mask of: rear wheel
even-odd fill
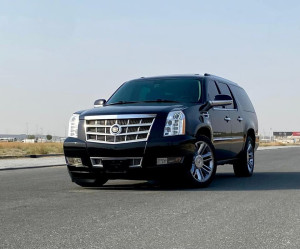
[[[189,166],[187,172],[186,172],[188,183],[196,187],[207,187],[212,181],[215,175],[216,171],[216,164],[215,157],[214,148],[211,142],[207,137],[203,136],[199,136],[197,141],[195,144],[195,150],[192,162]]]
[[[253,175],[255,161],[254,160],[254,144],[253,140],[249,137],[247,137],[247,138],[244,150],[239,161],[233,164],[233,167],[235,175],[239,177],[249,177]]]
[[[75,180],[74,182],[78,185],[82,187],[100,187],[104,185],[108,180],[106,177],[98,177],[97,179],[81,180]]]

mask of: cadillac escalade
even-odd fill
[[[259,143],[257,117],[252,104],[245,90],[237,84],[223,78],[208,74],[200,75],[191,75],[144,77],[125,82],[107,101],[103,99],[96,100],[93,109],[76,112],[70,118],[68,138],[64,141],[64,150],[68,170],[73,182],[81,186],[101,186],[111,179],[171,179],[175,181],[185,182],[196,187],[206,187],[211,183],[216,173],[217,165],[232,164],[235,175],[239,177],[248,177],[253,174],[254,166],[254,155]]]

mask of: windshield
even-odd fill
[[[183,102],[187,103],[192,102],[198,102],[201,97],[201,83],[199,79],[192,79],[180,78],[178,79],[172,78],[170,79],[142,79],[130,81],[126,83],[118,89],[112,97],[108,100],[107,104],[134,102]]]

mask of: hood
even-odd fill
[[[152,104],[146,103],[139,103],[137,104],[133,104],[113,105],[109,105],[97,108],[86,110],[80,113],[80,119],[84,119],[85,116],[107,115],[131,114],[153,114],[168,113],[173,110],[182,110],[188,107],[188,105],[175,103],[176,104],[164,103],[150,103]]]

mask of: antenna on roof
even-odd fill
[[[211,74],[207,73],[205,73],[204,76],[211,76]]]

